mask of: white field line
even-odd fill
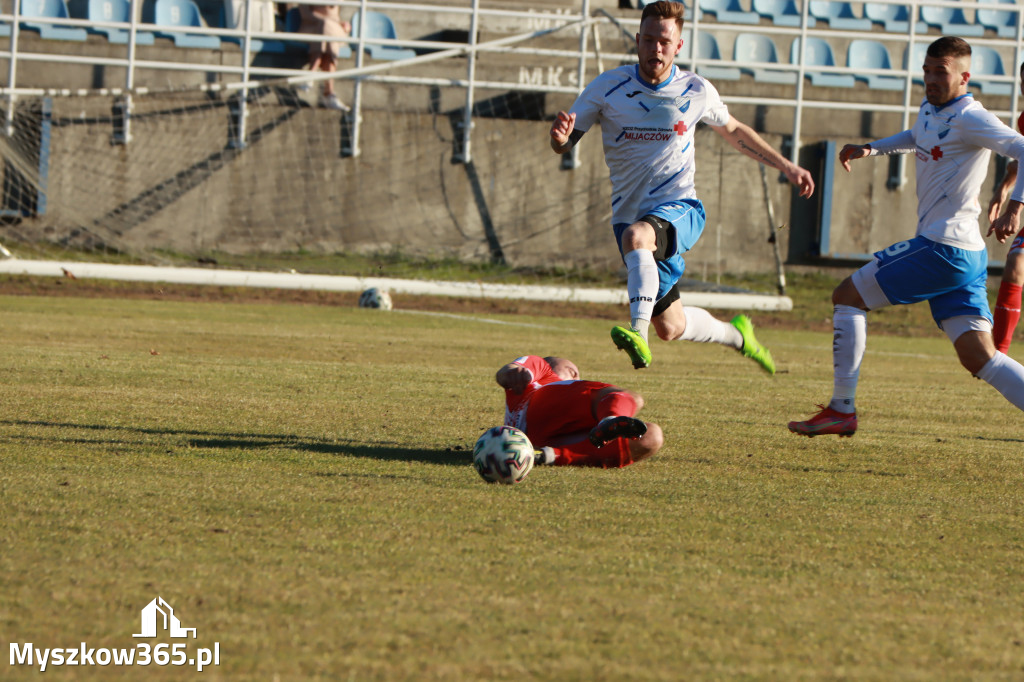
[[[490,324],[529,328],[546,330],[565,331],[565,327],[499,320],[477,317],[470,315],[437,312],[431,311],[398,309],[397,307],[390,312],[439,317]]]

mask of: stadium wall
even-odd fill
[[[410,111],[364,109],[360,157],[346,157],[341,153],[344,132],[337,113],[297,106],[273,90],[262,95],[263,105],[250,108],[250,129],[257,132],[243,151],[228,148],[229,111],[226,103],[212,103],[186,116],[158,116],[181,105],[138,100],[131,144],[114,146],[95,126],[77,124],[82,100],[57,98],[54,103],[47,214],[21,222],[22,233],[38,229],[40,236],[70,225],[110,224],[122,242],[137,249],[164,249],[177,252],[390,251],[478,260],[493,257],[496,247],[511,264],[533,266],[562,264],[615,266],[618,261],[610,234],[609,184],[598,131],[593,131],[580,143],[580,167],[567,171],[547,144],[548,121],[481,117],[474,120],[472,165],[452,162],[456,137],[451,118],[444,113],[426,114],[411,100],[430,97],[415,87],[390,86],[392,98],[403,101]],[[709,217],[704,237],[687,261],[694,275],[712,276],[719,271],[768,271],[775,267],[759,166],[737,153],[709,129],[698,130],[697,184]],[[791,190],[771,171],[767,188],[780,222],[789,222]],[[781,135],[765,133],[773,146],[782,144]],[[100,182],[83,181],[86,174]]]

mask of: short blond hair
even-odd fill
[[[653,16],[659,19],[675,19],[680,33],[682,32],[686,8],[683,2],[679,2],[672,0],[660,0],[645,6],[642,12],[641,19],[641,23],[649,17]]]

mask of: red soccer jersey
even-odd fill
[[[1024,134],[1024,112],[1022,112],[1018,118],[1017,125],[1018,131]]]
[[[547,361],[538,356],[523,356],[518,358],[511,363],[523,367],[530,372],[532,379],[522,393],[515,393],[510,390],[505,390],[506,404],[505,424],[511,426],[522,429],[525,422],[525,409],[532,394],[543,385],[555,382],[560,380]]]

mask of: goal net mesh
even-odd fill
[[[399,252],[408,256],[531,265],[613,263],[614,252],[608,249],[607,169],[599,158],[568,174],[546,143],[551,112],[570,106],[572,95],[477,88],[472,106],[470,163],[464,163],[465,88],[363,81],[361,122],[356,139],[352,115],[316,107],[319,82],[306,90],[283,81],[253,82],[245,98],[245,145],[238,144],[239,92],[182,89],[131,94],[130,139],[124,144],[124,97],[100,94],[18,97],[9,135],[0,139],[4,170],[0,243],[23,258],[123,259],[162,264],[268,253]],[[340,80],[336,90],[351,103],[353,81]]]

